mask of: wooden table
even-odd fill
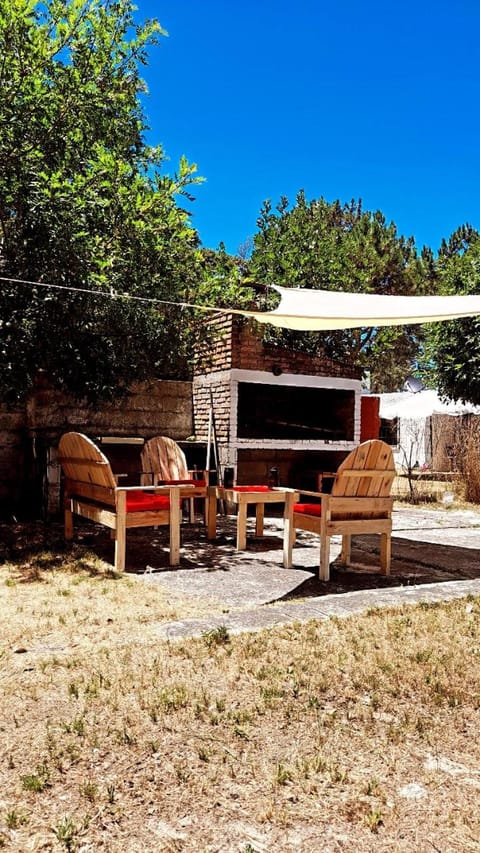
[[[215,486],[208,488],[208,539],[216,539],[217,500],[223,501],[235,505],[237,509],[237,537],[236,546],[238,550],[246,550],[246,530],[248,505],[254,505],[256,522],[255,527],[255,536],[263,536],[265,504],[284,503],[284,513],[283,564],[285,568],[291,568],[291,549],[289,543],[293,533],[292,525],[293,513],[293,507],[299,498],[299,493],[292,489],[281,487],[270,488],[261,486],[239,486],[231,488]]]

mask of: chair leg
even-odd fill
[[[207,540],[216,540],[216,527],[217,505],[217,499],[215,487],[209,487],[207,497],[205,501],[206,511],[207,535]]]
[[[116,519],[116,528],[111,530],[115,537],[115,554],[114,561],[115,571],[119,572],[123,572],[125,568],[126,536],[126,491],[119,491],[117,494]]]
[[[325,535],[320,537],[320,566],[319,579],[322,581],[329,581],[330,575],[329,565],[330,557],[330,537]]]
[[[382,533],[380,536],[380,555],[381,573],[385,575],[390,575],[391,557],[391,533]]]
[[[114,561],[115,572],[123,572],[125,569],[126,541],[126,533],[125,520],[123,520],[123,524],[117,517],[117,527],[115,532]]]
[[[71,540],[73,537],[73,514],[70,507],[70,501],[69,505],[65,507],[64,524],[64,535],[66,540]]]
[[[189,504],[189,519],[190,523],[194,523],[195,519],[195,515],[194,498],[189,498],[188,502]]]
[[[320,554],[319,577],[320,581],[329,581],[330,573],[330,544],[329,525],[331,518],[331,513],[329,496],[322,496],[322,509],[320,521]]]
[[[351,564],[351,534],[344,534],[342,537],[342,542],[341,559],[343,564],[347,566]]]

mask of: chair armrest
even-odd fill
[[[298,490],[297,490],[300,495],[304,495],[318,498],[320,499],[324,498],[328,498],[331,496],[327,493],[300,489]]]

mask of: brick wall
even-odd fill
[[[230,416],[232,404],[231,393],[230,371],[235,369],[271,372],[274,376],[283,373],[334,378],[361,379],[361,370],[358,366],[333,361],[322,356],[316,357],[267,344],[262,341],[258,324],[229,314],[224,314],[206,322],[209,329],[209,342],[201,345],[195,367],[193,386],[193,403],[194,431],[197,439],[205,442],[207,438],[210,402],[210,391],[212,396],[218,442],[224,446],[230,442]]]
[[[205,322],[209,330],[208,340],[200,346],[195,367],[195,375],[203,375],[235,368],[249,370],[279,371],[285,373],[361,379],[362,369],[353,364],[335,361],[322,356],[314,356],[264,343],[261,336],[262,331],[257,323],[229,314],[225,314]]]
[[[215,422],[215,426],[218,443],[223,445],[228,444],[230,437],[231,387],[229,372],[222,371],[208,376],[195,376],[193,383],[193,413],[195,429],[195,436],[198,441],[206,441],[208,436],[210,405],[212,399]]]

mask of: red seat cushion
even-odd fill
[[[299,503],[294,505],[294,512],[297,513],[315,516],[321,516],[321,504],[305,503]]]
[[[270,487],[265,485],[246,485],[244,486],[237,486],[233,487],[233,491],[240,492],[267,492],[271,491]]]
[[[170,504],[169,498],[163,495],[156,494],[139,490],[127,491],[126,506],[127,512],[159,510],[169,510]]]

